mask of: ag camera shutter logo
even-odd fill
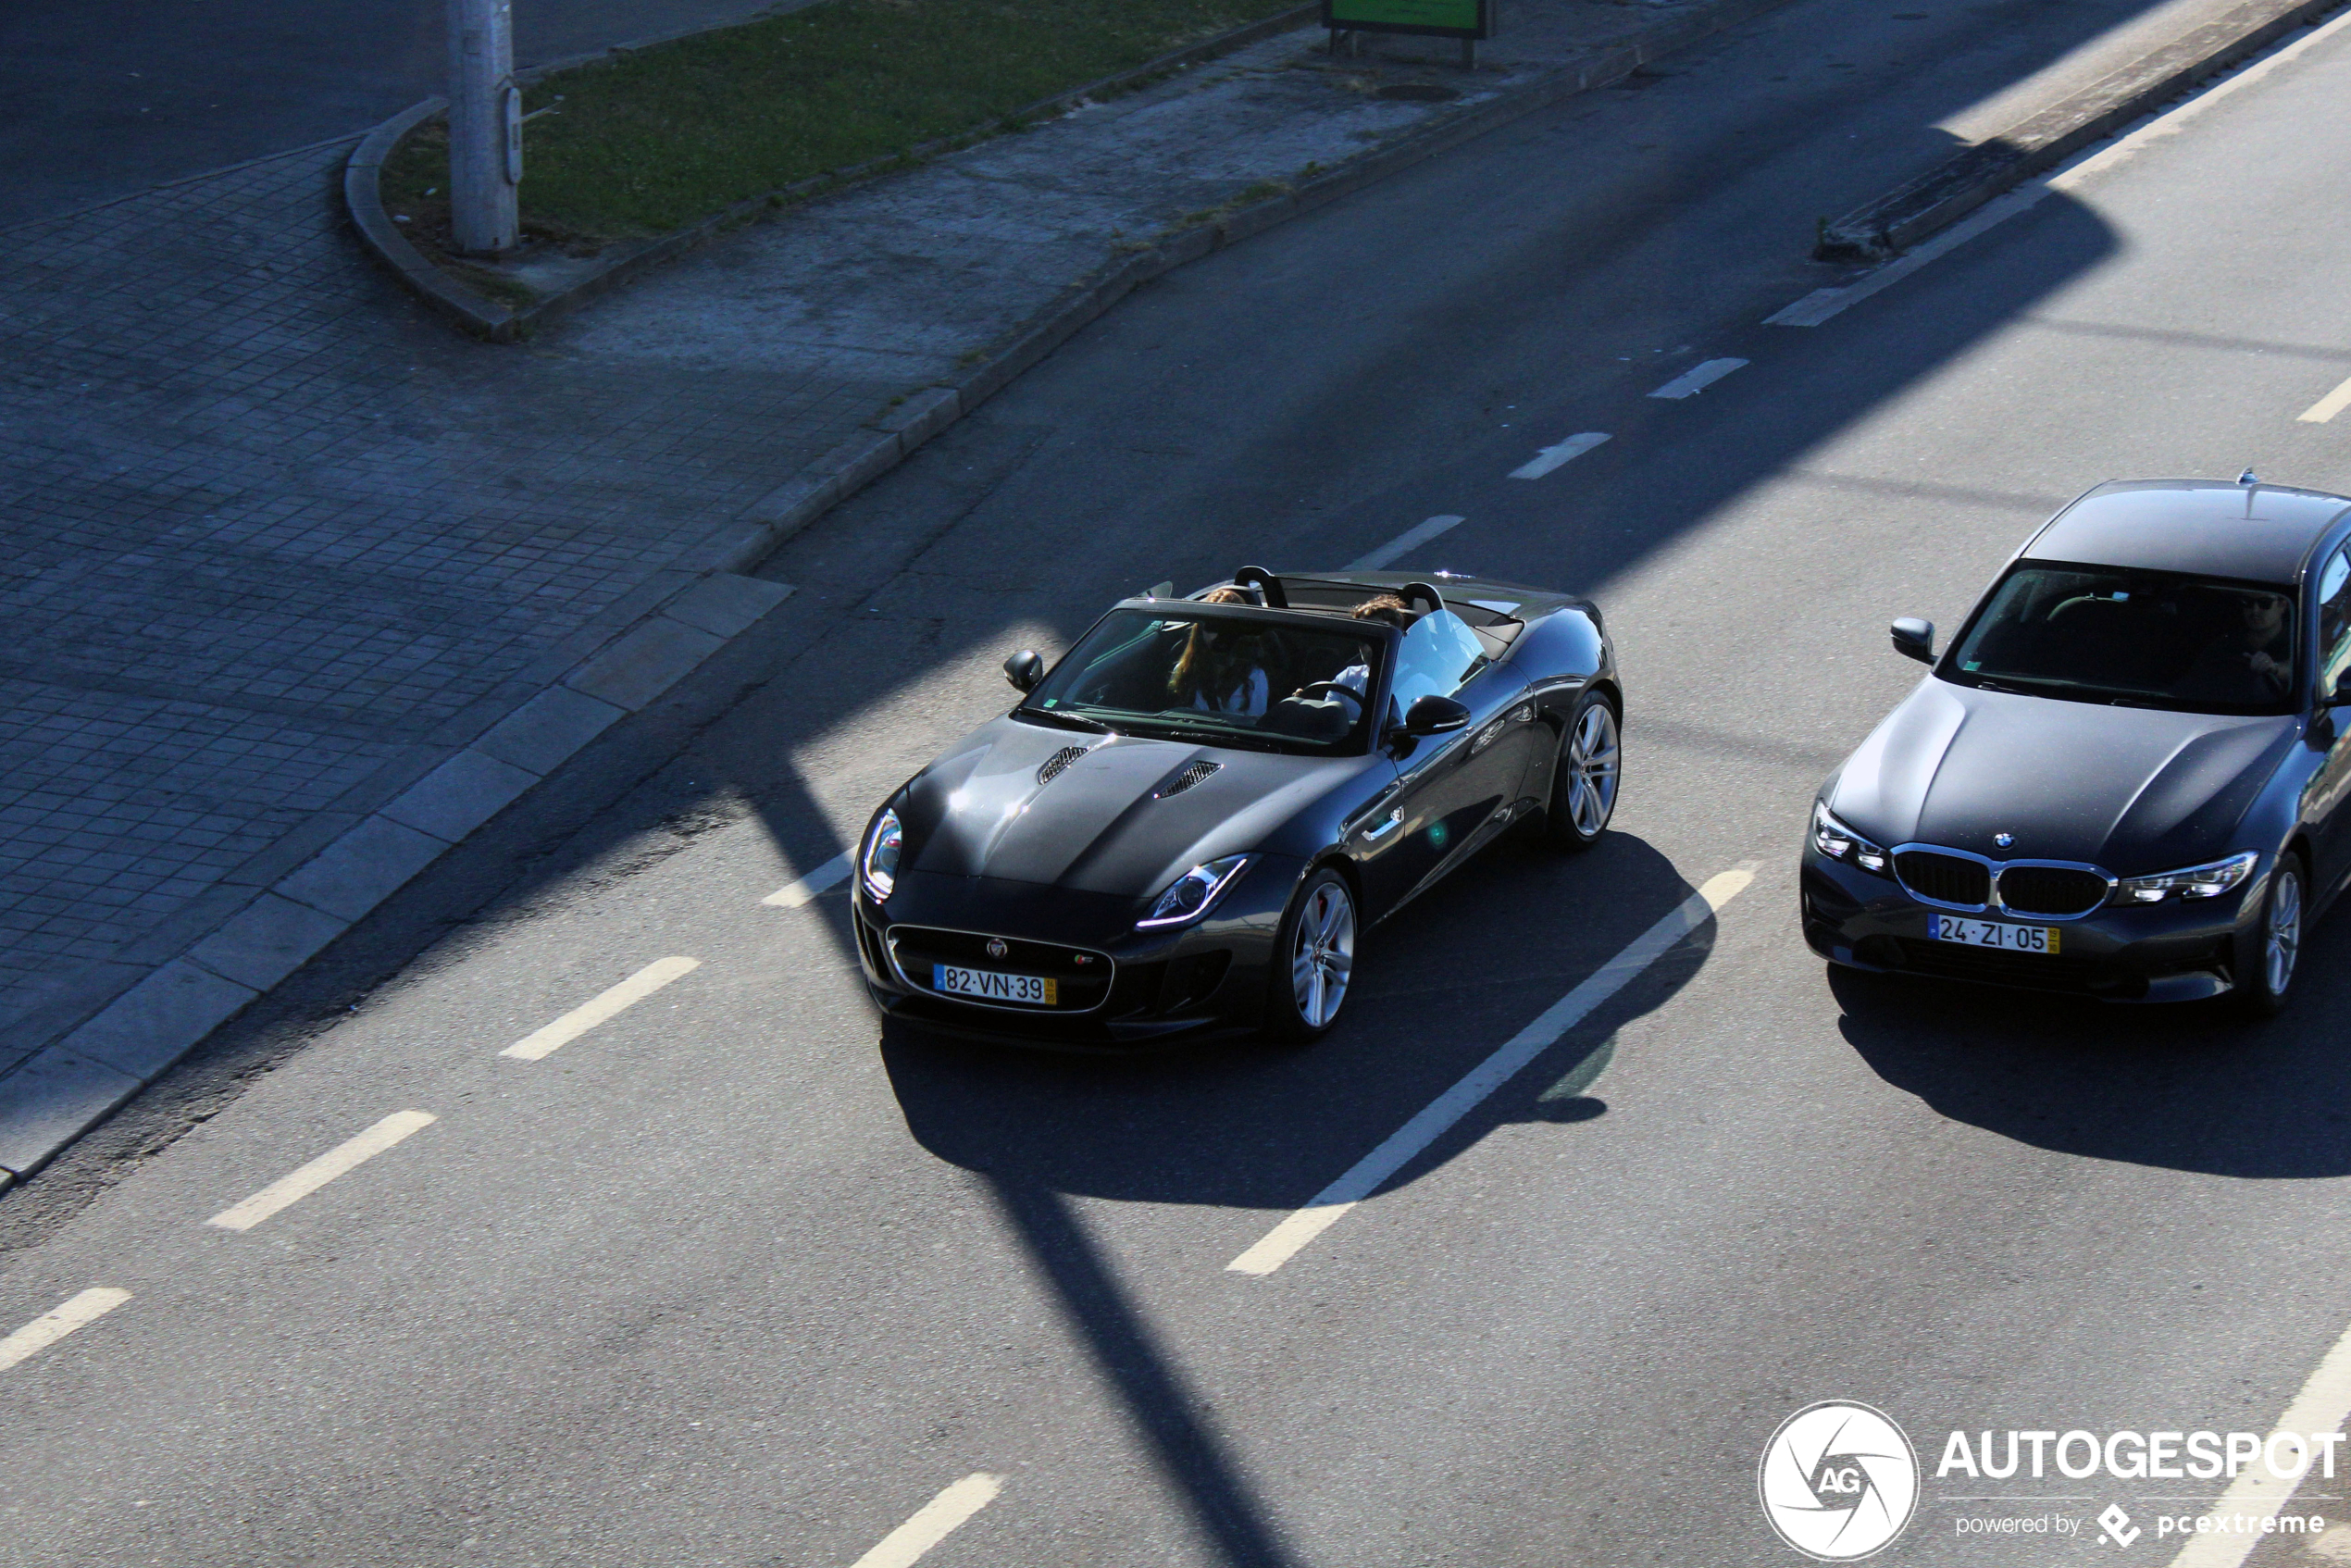
[[[1920,1469],[1915,1450],[1900,1426],[1872,1407],[1846,1401],[1822,1401],[1802,1409],[1783,1423],[1767,1444],[1759,1469],[1759,1493],[1765,1516],[1786,1545],[1819,1562],[1848,1562],[1869,1557],[1892,1542],[1909,1523],[1918,1499]]]

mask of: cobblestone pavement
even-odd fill
[[[336,800],[845,434],[889,396],[898,378],[645,364],[491,348],[457,338],[380,276],[345,232],[335,186],[344,150],[297,154],[7,232],[0,276],[0,1026],[84,978],[78,972],[133,946],[237,865]]]
[[[743,234],[602,302],[523,348],[475,344],[425,313],[367,260],[345,229],[335,182],[348,147],[290,154],[0,234],[0,1071],[204,930],[207,899],[246,898],[219,879],[406,765],[437,726],[523,699],[517,673],[788,481],[804,482],[827,454],[896,398],[952,375],[1091,270],[1206,211],[1373,147],[1444,106],[1378,95],[1383,81],[1434,79],[1430,63],[1325,60],[1309,31],[1274,39],[1145,91],[840,196]],[[1511,77],[1648,23],[1655,10],[1578,0],[1522,0],[1509,52],[1462,87],[1477,98]]]

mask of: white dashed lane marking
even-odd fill
[[[1439,537],[1465,520],[1462,516],[1439,515],[1430,517],[1381,546],[1350,563],[1342,569],[1352,571],[1378,570],[1386,567],[1409,552]]]
[[[501,1052],[502,1056],[535,1062],[700,966],[699,959],[674,955],[656,961],[583,1004]]]
[[[239,1231],[250,1229],[296,1201],[400,1142],[437,1119],[432,1114],[406,1110],[386,1117],[351,1139],[292,1172],[206,1222],[214,1226]]]
[[[1745,359],[1725,357],[1707,360],[1650,392],[1648,396],[1655,399],[1680,400],[1692,396],[1750,362]]]
[[[2330,392],[2297,417],[2298,421],[2321,424],[2330,422],[2347,407],[2351,407],[2351,379],[2347,379]]]
[[[858,1560],[852,1568],[907,1568],[995,1499],[1001,1489],[1001,1477],[979,1472],[948,1487]]]
[[[1539,479],[1609,441],[1611,437],[1606,432],[1587,431],[1572,436],[1561,442],[1542,450],[1530,461],[1510,473],[1509,478],[1530,480]]]
[[[1752,881],[1754,867],[1750,863],[1718,875],[1545,1012],[1315,1197],[1226,1265],[1228,1271],[1262,1276],[1280,1267],[1566,1033],[1698,927]]]
[[[842,852],[792,882],[762,899],[762,904],[786,908],[797,908],[804,905],[845,878],[850,869],[853,854],[853,851]]]
[[[131,1292],[119,1288],[95,1288],[81,1291],[50,1312],[0,1338],[0,1371],[12,1367],[131,1300]]]

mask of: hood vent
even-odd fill
[[[1069,746],[1055,752],[1038,769],[1036,777],[1038,784],[1041,786],[1049,783],[1087,753],[1088,748],[1081,746]]]
[[[1153,792],[1152,799],[1163,799],[1179,794],[1204,781],[1223,767],[1221,763],[1202,760],[1193,763],[1171,778]]]

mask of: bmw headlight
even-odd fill
[[[1813,815],[1812,840],[1814,846],[1822,855],[1847,863],[1876,875],[1889,875],[1890,858],[1887,851],[1864,838],[1829,812],[1824,803],[1816,801]]]
[[[1138,930],[1180,926],[1202,917],[1247,863],[1249,856],[1243,854],[1225,857],[1195,866],[1171,885],[1155,901],[1149,915],[1137,923]]]
[[[2211,898],[2237,887],[2252,875],[2258,863],[2258,852],[2247,851],[2210,864],[2160,874],[2121,879],[2114,901],[2124,903],[2155,903],[2175,895],[2184,899]]]
[[[902,845],[902,827],[894,810],[885,810],[871,828],[860,860],[861,877],[865,890],[877,902],[886,902],[892,892]]]

